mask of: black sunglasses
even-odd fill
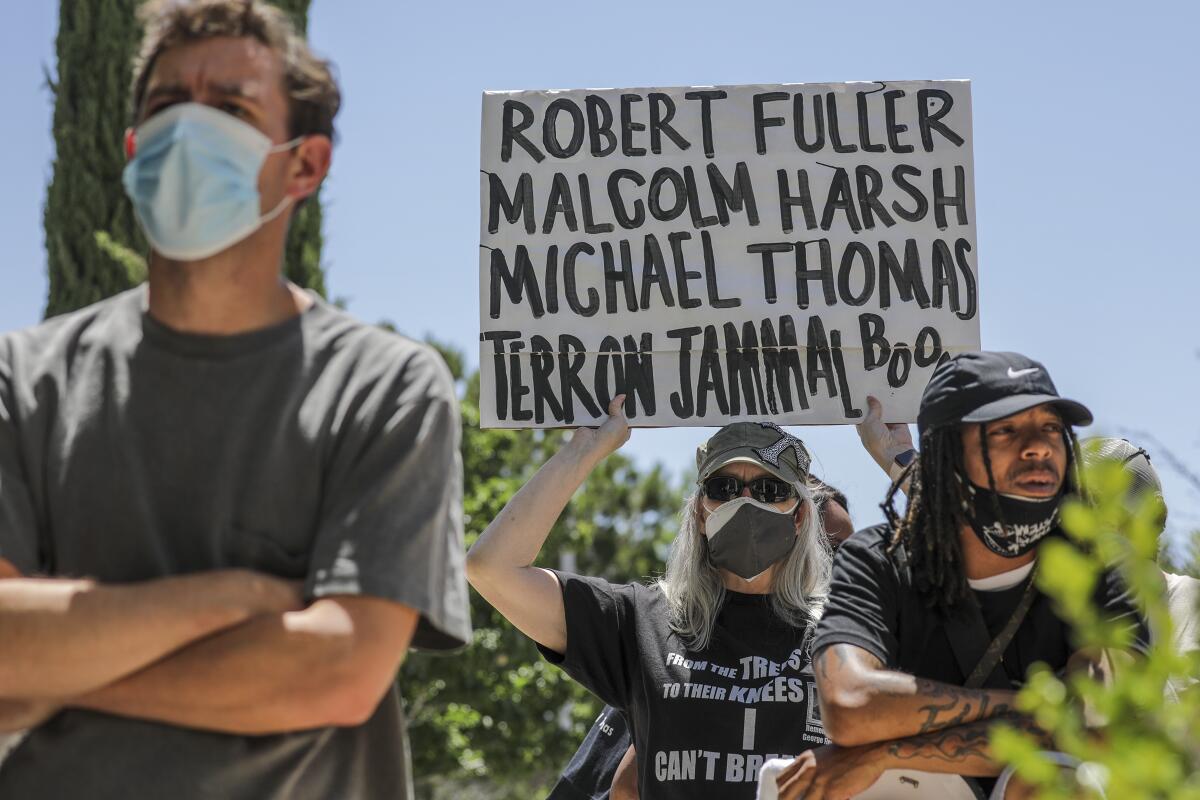
[[[749,487],[751,497],[759,502],[778,503],[796,496],[796,491],[790,483],[777,478],[764,476],[745,481],[732,476],[711,476],[702,482],[705,496],[709,499],[720,502],[726,502],[734,499],[741,495],[744,487]]]

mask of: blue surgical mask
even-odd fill
[[[123,171],[123,183],[141,226],[154,249],[169,259],[192,262],[214,255],[241,241],[284,211],[292,200],[286,196],[273,210],[261,215],[257,181],[263,163],[269,154],[292,149],[304,136],[274,147],[269,138],[248,124],[214,108],[198,103],[180,103],[154,115],[136,130],[136,152]]]

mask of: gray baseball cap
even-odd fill
[[[1149,454],[1142,448],[1122,438],[1092,437],[1081,442],[1084,461],[1088,465],[1104,461],[1114,461],[1120,464],[1131,477],[1130,494],[1140,496],[1146,493],[1162,495],[1162,486],[1158,475],[1150,460]]]
[[[738,422],[722,427],[697,449],[696,457],[699,482],[704,480],[726,465],[739,462],[757,464],[775,476],[799,488],[807,483],[811,457],[802,441],[773,423]]]
[[[1131,479],[1125,500],[1131,511],[1148,495],[1157,496],[1161,501],[1163,497],[1162,484],[1146,450],[1125,439],[1117,438],[1094,437],[1081,441],[1081,450],[1085,467],[1108,461],[1119,463]],[[1159,534],[1166,527],[1166,508],[1165,503],[1162,507],[1163,513],[1159,521]]]

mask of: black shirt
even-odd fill
[[[625,711],[633,730],[640,796],[657,800],[684,798],[688,800],[755,798],[758,769],[767,758],[792,756],[826,742],[803,628],[792,627],[772,613],[768,596],[730,593],[717,616],[711,643],[702,650],[690,650],[668,624],[668,604],[658,589],[637,584],[615,585],[600,579],[557,573],[562,584],[567,626],[567,652],[561,655],[542,648],[543,654],[607,703]]]
[[[830,598],[817,630],[813,653],[838,642],[854,645],[874,654],[887,668],[961,687],[973,668],[951,645],[951,635],[973,634],[980,653],[1006,622],[1024,590],[1024,582],[1010,589],[994,592],[973,592],[979,604],[965,604],[949,619],[928,608],[913,586],[907,570],[901,570],[892,556],[886,552],[890,531],[885,524],[859,531],[844,543],[835,556]],[[1052,670],[1060,671],[1075,650],[1069,625],[1057,615],[1049,598],[1038,592],[1028,613],[985,686],[996,688],[1019,688],[1031,664],[1044,661]],[[1116,572],[1106,572],[1098,583],[1094,599],[1103,615],[1136,626],[1135,647],[1144,648],[1149,639],[1148,631]]]
[[[632,738],[625,717],[620,710],[607,705],[600,714],[546,800],[608,800],[612,783],[621,760],[632,743]]]

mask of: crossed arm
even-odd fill
[[[804,752],[777,779],[780,799],[846,797],[868,789],[885,770],[904,768],[966,776],[995,776],[1002,770],[990,755],[989,730],[999,719],[1024,730],[1036,732],[1031,723],[1014,712],[1014,692],[965,689],[884,669],[877,658],[860,648],[840,643],[824,649],[817,656],[815,670],[821,702],[823,725],[835,745]]]
[[[342,596],[323,598],[304,608],[294,584],[244,570],[216,571],[117,586],[86,581],[16,578],[10,564],[0,568],[0,639],[6,643],[0,658],[0,729],[29,726],[61,706],[85,707],[114,714],[230,733],[261,734],[317,727],[359,724],[371,715],[394,678],[416,626],[418,614],[413,608],[378,598]]]
[[[885,669],[876,657],[861,648],[846,644],[836,644],[822,650],[816,658],[815,671],[826,733],[839,746],[855,746],[916,736],[1003,716],[1015,715],[1015,692],[989,689],[967,689]]]
[[[995,717],[897,740],[850,747],[827,746],[804,752],[776,778],[780,800],[844,798],[866,791],[887,769],[913,769],[925,772],[983,777],[998,775],[1001,769],[990,754],[989,730],[999,717]],[[1031,723],[1019,717],[1004,717],[1005,723],[1029,732],[1038,733]]]

